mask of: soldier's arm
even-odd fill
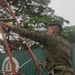
[[[43,34],[35,32],[31,32],[25,29],[14,26],[10,23],[6,23],[5,26],[9,27],[12,31],[20,35],[20,36],[28,38],[40,43],[44,45],[46,45],[50,44],[51,41],[51,45],[54,44],[55,41],[54,40],[56,39],[52,36],[48,36],[45,34]],[[48,44],[48,42],[49,42],[49,43]],[[54,42],[53,42],[53,41],[54,41]]]

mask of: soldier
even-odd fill
[[[29,32],[28,30],[14,26],[9,22],[8,22],[4,24],[6,26],[12,30],[14,32],[20,35],[20,36],[28,38],[40,43],[41,44],[44,46],[44,51],[46,58],[46,60],[45,67],[49,70],[48,75],[74,75],[74,73],[72,67],[72,63],[71,59],[73,59],[71,57],[72,53],[71,55],[72,49],[70,45],[65,39],[60,36],[62,30],[62,26],[60,24],[56,23],[54,23],[50,24],[50,25],[46,33],[45,34],[34,32]]]

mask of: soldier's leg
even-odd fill
[[[58,72],[53,75],[75,75],[75,73],[66,71],[64,72],[63,70],[62,72]]]

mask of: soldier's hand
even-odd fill
[[[11,29],[11,28],[15,27],[10,23],[12,22],[8,22],[4,23],[5,26]]]
[[[46,68],[47,66],[47,62],[44,62],[42,65],[43,68]]]

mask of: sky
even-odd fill
[[[51,2],[49,6],[50,7],[55,10],[55,15],[57,15],[63,17],[65,19],[70,21],[70,23],[69,24],[65,24],[66,26],[70,26],[75,25],[75,0],[51,0]]]

